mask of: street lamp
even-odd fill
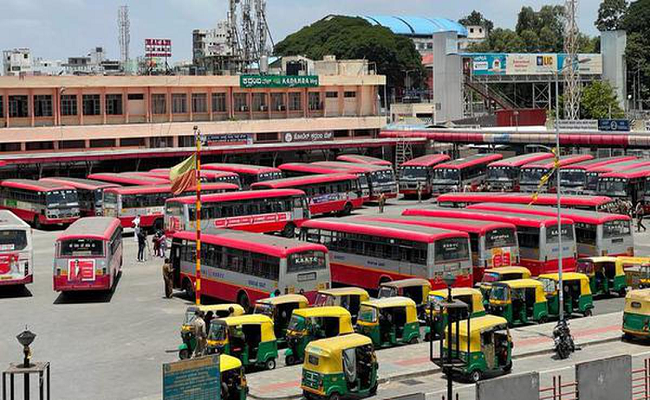
[[[27,329],[18,335],[17,334],[17,339],[22,346],[23,346],[23,350],[24,358],[21,368],[29,368],[33,365],[30,363],[31,355],[31,351],[29,346],[32,344],[37,335]]]

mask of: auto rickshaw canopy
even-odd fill
[[[344,308],[339,306],[326,306],[324,307],[312,307],[299,309],[295,309],[292,315],[301,317],[306,319],[309,318],[337,318],[339,321],[339,334],[345,334],[354,332],[354,329],[352,325],[352,318],[350,312]]]
[[[372,340],[367,336],[355,333],[313,341],[308,344],[305,350],[305,356],[304,367],[310,370],[325,374],[343,373],[343,351],[349,349],[363,346],[372,345]],[[317,358],[317,364],[311,363],[315,361],[310,355]]]
[[[238,316],[242,315],[246,312],[241,305],[234,303],[224,303],[226,304],[210,305],[192,305],[187,308],[186,313],[191,312],[196,312],[198,309],[204,313],[212,312],[216,314],[220,312],[227,312],[232,308],[232,316]]]
[[[339,297],[349,295],[357,295],[361,297],[361,301],[369,300],[369,293],[364,289],[356,287],[345,287],[343,288],[338,288],[323,290],[319,290],[317,294],[322,294],[329,295],[335,297]]]
[[[625,266],[638,266],[650,264],[650,257],[636,257],[620,256],[616,258],[617,267],[620,263],[620,265],[623,270]]]
[[[544,290],[544,285],[540,281],[532,279],[519,279],[516,280],[497,282],[494,283],[493,287],[503,286],[507,286],[511,289],[520,289],[535,288],[535,303],[547,302],[546,296]]]
[[[531,277],[531,273],[529,269],[525,267],[517,266],[503,266],[505,267],[500,267],[488,269],[484,270],[484,274],[497,274],[499,275],[521,273],[522,275],[522,279],[526,279]]]
[[[411,299],[406,297],[397,296],[393,297],[379,299],[375,299],[367,301],[361,303],[362,308],[364,306],[376,308],[380,310],[382,309],[395,308],[405,308],[406,312],[406,319],[405,323],[412,323],[418,321],[417,316],[417,307],[415,302]]]
[[[246,315],[224,318],[217,321],[217,323],[223,323],[229,327],[233,326],[252,325],[260,325],[261,335],[261,341],[264,342],[276,340],[273,322],[269,317],[261,314],[253,314],[251,315]]]
[[[470,343],[469,352],[482,352],[480,335],[484,332],[492,330],[507,330],[507,326],[508,322],[505,318],[489,314],[487,315],[470,319],[469,327],[470,331],[467,330],[467,320],[461,320],[459,324],[459,348],[462,353],[468,350],[468,339]],[[450,330],[452,339],[455,340],[456,332],[456,323],[449,325],[445,330],[445,334],[446,338],[444,343],[444,347],[447,348],[447,347]]]
[[[391,281],[380,283],[380,287],[391,287],[395,288],[416,287],[420,286],[421,287],[426,287],[431,288],[431,283],[427,279],[419,278],[410,278],[406,279]]]
[[[639,289],[637,290],[632,290],[628,292],[625,299],[625,303],[624,312],[646,315],[650,315],[650,289]]]
[[[578,264],[581,262],[589,262],[596,266],[600,264],[611,264],[615,266],[615,275],[620,276],[624,275],[623,263],[618,263],[618,257],[604,256],[598,257],[589,257],[581,258],[577,260]],[[582,272],[592,277],[595,273],[595,268],[588,273]]]
[[[308,307],[309,303],[308,299],[304,296],[299,294],[287,294],[283,295],[261,299],[256,302],[259,304],[263,304],[272,305],[276,306],[291,303],[296,303],[300,304],[300,308]]]
[[[580,295],[587,295],[591,294],[590,281],[588,276],[584,274],[580,273],[571,272],[567,272],[562,274],[563,281],[580,281]],[[549,279],[559,283],[559,273],[553,273],[551,274],[543,274],[538,276],[539,280],[545,279]]]
[[[463,287],[464,288],[452,288],[452,298],[456,298],[458,296],[470,296],[472,304],[469,304],[470,312],[475,313],[475,312],[484,311],[483,296],[479,289]],[[448,289],[440,289],[429,293],[429,298],[432,299],[439,298],[446,299],[448,295]]]
[[[242,363],[241,360],[235,357],[223,354],[221,355],[220,356],[220,372],[224,372],[242,367]]]

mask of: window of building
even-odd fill
[[[138,93],[132,93],[127,95],[127,99],[130,100],[144,100],[144,94]]]
[[[213,93],[212,96],[212,111],[215,112],[226,112],[226,94],[224,93]]]
[[[0,118],[4,118],[4,96],[0,95]]]
[[[320,93],[316,92],[310,92],[308,98],[308,103],[309,110],[318,110],[322,109],[322,107],[320,97]]]
[[[252,103],[253,111],[268,111],[267,97],[265,93],[253,93],[252,98]]]
[[[207,111],[207,96],[208,95],[199,93],[197,94],[192,94],[192,112],[195,113],[206,113]]]
[[[187,98],[186,94],[172,94],[172,113],[175,114],[184,114],[188,112],[187,109]]]
[[[288,96],[288,102],[289,110],[292,111],[298,111],[302,109],[302,93],[289,93]]]
[[[233,96],[234,106],[234,110],[238,112],[242,112],[250,110],[249,109],[247,94],[245,93],[235,93]]]
[[[61,116],[76,116],[78,112],[77,107],[77,95],[61,95]]]
[[[52,117],[52,95],[34,95],[34,113],[35,117]]]
[[[18,95],[9,96],[9,116],[12,118],[22,118],[29,117],[28,96]]]
[[[344,93],[344,97],[347,98],[356,98],[356,92],[354,91],[345,91]]]
[[[152,104],[152,113],[156,115],[164,114],[167,112],[166,101],[166,95],[164,94],[152,94],[151,98]]]
[[[273,111],[282,111],[286,110],[286,106],[283,93],[271,93],[271,106]]]
[[[334,91],[330,91],[326,92],[326,98],[338,98],[338,92]]]
[[[106,94],[106,114],[111,115],[123,115],[123,98],[121,94]]]
[[[100,115],[101,111],[100,104],[100,95],[96,94],[97,95],[83,95],[83,115]]]
[[[266,132],[264,133],[257,133],[256,136],[256,141],[261,142],[277,142],[278,140],[278,133],[276,132]]]

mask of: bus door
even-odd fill
[[[305,198],[299,197],[295,197],[293,200],[293,220],[301,220],[309,218],[308,212],[309,208]]]
[[[177,288],[181,287],[181,279],[180,275],[181,269],[181,252],[182,244],[181,240],[174,239],[172,245],[171,249],[172,249],[170,256],[171,260],[170,260],[172,268],[173,274],[173,287]]]

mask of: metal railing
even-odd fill
[[[635,369],[632,370],[632,400],[645,400],[650,399],[650,359],[645,359],[643,368]]]
[[[552,378],[552,387],[540,388],[540,395],[539,400],[578,400],[577,382],[574,381],[566,383],[562,383],[562,377],[558,375]]]

